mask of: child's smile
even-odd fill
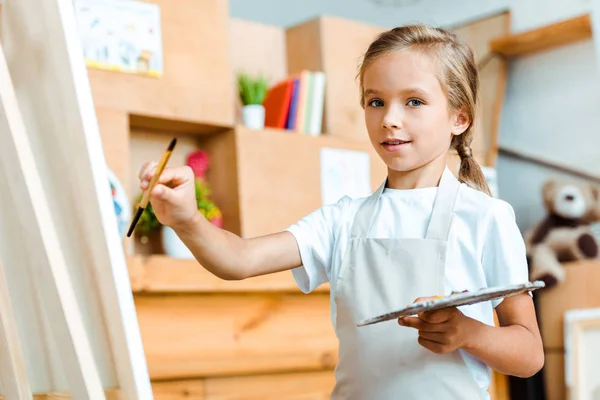
[[[394,138],[389,138],[384,140],[381,144],[385,150],[391,153],[400,151],[401,150],[405,149],[410,146],[411,141],[409,140],[405,140]]]

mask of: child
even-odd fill
[[[358,328],[356,322],[400,308],[423,297],[528,281],[524,243],[509,203],[490,197],[486,181],[470,150],[478,90],[478,74],[471,49],[446,30],[417,25],[396,28],[381,34],[368,48],[358,75],[366,124],[372,145],[388,168],[388,177],[371,197],[357,199],[343,198],[335,204],[324,206],[282,232],[246,240],[211,225],[195,208],[193,174],[188,167],[165,169],[150,199],[160,222],[173,227],[204,268],[224,279],[239,279],[291,269],[301,290],[308,293],[324,282],[331,282],[331,315],[339,342],[339,359],[332,399],[487,399],[491,368],[508,375],[528,377],[540,370],[545,359],[530,293],[498,301],[481,303],[459,309],[455,307]],[[456,149],[461,159],[458,181],[446,166],[448,148]],[[140,171],[141,189],[146,189],[156,163],[146,163]],[[494,327],[493,306],[496,310],[501,327]]]

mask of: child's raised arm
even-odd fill
[[[157,184],[151,192],[150,201],[158,219],[162,224],[172,227],[202,266],[215,275],[223,279],[236,280],[292,269],[301,265],[301,257],[296,240],[292,234],[286,231],[249,239],[244,239],[232,233],[214,226],[198,211],[195,196],[194,174],[190,167],[165,168]],[[141,167],[139,175],[141,189],[145,190],[155,171],[156,162],[148,162]]]

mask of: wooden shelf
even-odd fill
[[[211,134],[220,132],[234,128],[230,125],[221,125],[207,122],[176,119],[166,117],[150,116],[135,114],[130,114],[129,119],[130,129],[141,129],[153,131],[162,131],[170,133],[193,134]]]
[[[226,281],[215,276],[202,267],[196,260],[175,259],[164,255],[154,255],[148,257],[137,255],[126,258],[133,292],[137,294],[148,293],[185,293],[268,292],[302,293],[298,288],[292,276],[292,272],[288,271],[237,281]],[[315,292],[329,293],[329,285],[321,285]]]
[[[496,38],[490,42],[490,50],[507,57],[515,57],[546,50],[592,38],[591,19],[589,13],[581,16],[549,25],[540,28],[517,34]]]

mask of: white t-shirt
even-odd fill
[[[506,202],[461,184],[455,207],[455,213],[448,239],[446,266],[446,295],[453,291],[474,290],[486,287],[523,283],[529,281],[524,241],[516,222],[513,208]],[[320,208],[286,229],[295,236],[300,250],[303,265],[291,271],[299,287],[306,294],[325,282],[335,282],[349,241],[354,215],[366,198],[354,199],[345,196],[336,203]],[[424,238],[426,233],[438,187],[428,187],[410,190],[384,189],[370,233],[370,237]],[[461,354],[471,374],[485,392],[491,382],[491,369],[461,349]],[[458,307],[466,315],[489,325],[494,325],[492,308],[497,306],[501,300]],[[330,306],[332,323],[335,324],[336,314],[334,288],[331,284]]]

